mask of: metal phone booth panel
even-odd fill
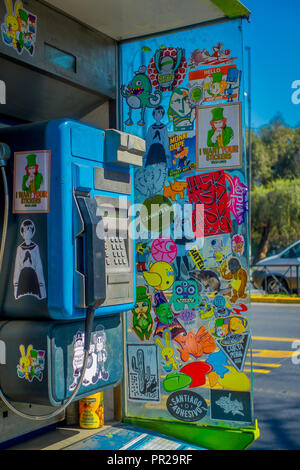
[[[133,184],[133,165],[139,165],[144,148],[144,140],[113,130],[103,130],[71,120],[56,120],[0,130],[0,141],[9,145],[12,154],[7,168],[9,193],[11,204],[2,273],[1,304],[1,337],[6,349],[6,361],[0,367],[0,379],[2,390],[11,400],[44,404],[59,405],[70,395],[78,380],[82,358],[85,318],[88,307],[97,305],[91,339],[89,365],[78,398],[119,383],[123,375],[123,345],[121,313],[134,305],[135,280],[131,209],[134,197]]]

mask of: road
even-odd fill
[[[254,393],[254,414],[260,429],[260,437],[250,446],[249,450],[300,450],[300,304],[275,304],[253,303],[251,308],[252,314],[251,327],[253,340],[252,345],[252,350]]]

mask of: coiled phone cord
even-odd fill
[[[94,313],[96,306],[92,306],[87,308],[85,327],[84,360],[79,381],[71,396],[69,398],[63,405],[55,409],[53,412],[46,415],[33,415],[25,413],[15,408],[8,400],[0,387],[0,397],[8,408],[14,413],[20,417],[36,421],[48,420],[63,412],[76,396],[84,378],[88,361],[89,353],[90,341],[94,318]],[[5,144],[0,143],[1,158],[0,163],[3,181],[5,201],[3,225],[0,252],[0,272],[1,274],[7,233],[8,222],[9,202],[9,196],[7,178],[5,169],[6,163],[10,156],[10,148]]]

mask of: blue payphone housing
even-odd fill
[[[95,319],[92,334],[89,367],[77,398],[117,384],[123,376],[123,342],[120,313],[133,308],[136,281],[131,209],[134,199],[133,166],[141,166],[145,147],[143,139],[114,130],[103,130],[72,120],[57,120],[11,127],[0,130],[0,140],[11,148],[11,157],[7,167],[7,174],[11,205],[1,277],[0,298],[0,340],[4,346],[4,353],[0,361],[0,386],[10,400],[57,406],[65,401],[76,385],[82,363],[82,346],[84,342],[84,322],[88,308],[94,308]]]
[[[5,318],[38,318],[68,320],[84,318],[87,305],[97,299],[100,305],[94,316],[114,314],[131,309],[134,304],[135,280],[133,240],[129,232],[132,228],[130,213],[134,198],[133,175],[133,165],[138,165],[143,151],[143,140],[114,130],[105,131],[71,120],[59,120],[14,127],[0,131],[0,140],[9,145],[13,155],[8,169],[10,180],[14,179],[14,185],[10,184],[12,201],[19,201],[25,190],[17,186],[18,178],[17,171],[22,171],[22,163],[16,168],[16,155],[27,158],[24,162],[24,174],[26,164],[30,159],[37,163],[37,151],[49,151],[48,158],[49,163],[43,167],[49,173],[43,176],[43,182],[49,181],[47,213],[34,208],[34,196],[23,200],[23,206],[17,208],[10,218],[7,246],[4,257],[2,277],[6,281],[1,288],[1,316]],[[17,268],[13,263],[17,249],[22,243],[22,223],[29,219],[35,228],[31,242],[39,246],[40,261],[43,272],[43,291],[36,296],[32,291],[26,292],[26,285],[21,290],[21,295],[16,295]],[[38,195],[44,194],[40,186]]]

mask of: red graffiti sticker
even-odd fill
[[[187,178],[188,188],[188,193],[189,201],[193,206],[192,220],[193,232],[201,236],[207,237],[214,235],[222,235],[232,232],[232,227],[229,208],[228,210],[228,198],[224,171],[220,171],[201,174]],[[201,206],[204,210],[198,210]]]

